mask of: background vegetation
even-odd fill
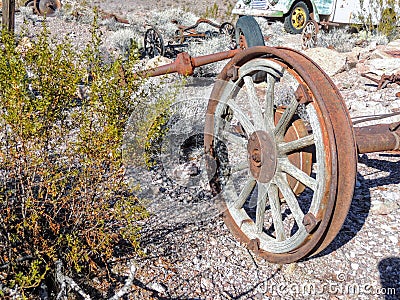
[[[137,59],[137,49],[132,46],[128,59],[117,58],[112,63],[104,63],[100,49],[100,37],[94,21],[91,42],[80,52],[75,51],[68,40],[50,41],[46,26],[35,42],[3,31],[0,40],[0,279],[0,298],[15,294],[30,299],[38,295],[39,287],[45,285],[53,297],[59,290],[55,265],[63,266],[62,272],[84,286],[94,295],[99,295],[101,286],[103,291],[117,284],[110,270],[116,257],[139,252],[138,237],[139,226],[137,221],[146,217],[147,213],[136,198],[134,188],[128,185],[124,177],[125,170],[122,161],[122,145],[125,123],[131,115],[137,113],[140,117],[143,111],[150,108],[146,100],[146,90],[141,88],[145,80],[132,73]],[[145,119],[141,119],[142,128],[148,127]],[[91,280],[95,277],[98,283],[96,287]]]

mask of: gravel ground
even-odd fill
[[[136,259],[137,271],[129,299],[207,299],[400,299],[400,243],[399,239],[400,223],[398,216],[400,212],[400,152],[364,154],[359,156],[357,183],[351,207],[343,228],[329,247],[317,256],[295,263],[284,265],[272,264],[256,256],[237,241],[226,228],[220,216],[214,212],[204,219],[187,211],[175,210],[182,215],[164,216],[171,213],[170,207],[178,207],[183,201],[166,197],[156,210],[165,214],[155,214],[143,224],[142,245],[146,256]],[[400,90],[397,85],[391,85],[378,93],[373,86],[366,87],[366,80],[355,73],[354,69],[335,75],[333,79],[340,89],[353,117],[376,112],[367,109],[374,105],[375,110],[388,106],[387,101],[400,101],[393,95]],[[75,21],[65,23],[65,18],[57,17],[46,21],[55,35],[61,32],[72,37],[78,45],[85,42],[89,36],[88,24]],[[93,1],[107,11],[125,16],[130,11],[142,16],[149,14],[149,8],[160,2],[154,1]],[[190,80],[184,91],[187,95],[206,100],[211,87],[212,77]],[[197,5],[190,2],[161,2],[159,9],[180,3],[182,7],[194,7],[201,9],[208,1],[196,1]],[[286,42],[291,46],[295,45],[299,37],[287,36]],[[30,29],[35,31],[42,20],[34,17]],[[112,34],[104,27],[105,36]]]

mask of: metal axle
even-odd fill
[[[400,122],[396,123],[388,124],[380,124],[371,126],[359,127],[354,127],[354,131],[357,147],[358,154],[386,151],[400,150]],[[192,57],[187,53],[184,52],[179,54],[174,62],[169,64],[165,65],[141,72],[140,75],[152,77],[157,76],[174,73],[177,73],[185,76],[189,76],[193,74],[195,68],[212,63],[231,58],[232,58],[244,50],[241,49],[236,49],[208,55],[196,57]]]

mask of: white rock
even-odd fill
[[[148,287],[153,290],[157,291],[159,293],[163,293],[167,291],[167,289],[164,284],[156,282],[153,282],[149,284]]]
[[[154,68],[156,67],[165,65],[173,62],[174,61],[165,57],[159,56],[153,58],[148,60],[146,64],[144,69],[149,69]]]
[[[354,270],[358,270],[359,266],[359,264],[355,263],[351,263],[351,268]]]
[[[214,286],[212,282],[209,279],[205,278],[201,278],[201,285],[208,289],[208,290],[212,290]]]
[[[334,50],[326,48],[317,47],[305,50],[305,54],[313,60],[330,76],[332,76],[345,70],[347,58],[346,59],[346,54],[338,52]]]
[[[398,239],[396,236],[391,235],[388,237],[391,242],[397,246],[399,240]]]
[[[372,74],[376,74],[374,75],[380,76],[384,74],[389,75],[393,74],[398,73],[400,72],[400,58],[394,58],[388,57],[390,58],[378,58],[366,60],[365,62],[358,63],[356,67],[359,74],[367,73]]]

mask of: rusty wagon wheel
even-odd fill
[[[146,31],[144,39],[144,45],[145,53],[149,58],[153,58],[157,56],[163,56],[165,52],[165,49],[163,40],[161,35],[156,29],[152,28],[151,28]]]
[[[34,1],[33,5],[36,9],[39,14],[43,16],[46,15],[47,17],[51,17],[55,15],[61,8],[61,1],[59,0],[32,0]]]
[[[341,228],[350,206],[355,180],[357,159],[354,135],[350,118],[339,92],[331,80],[316,64],[299,52],[285,48],[253,47],[242,51],[230,61],[219,76],[211,95],[207,110],[205,129],[204,145],[209,164],[218,168],[209,174],[211,187],[220,204],[226,225],[236,237],[251,249],[271,262],[288,263],[322,251],[333,239]],[[262,74],[262,79],[254,74]]]

